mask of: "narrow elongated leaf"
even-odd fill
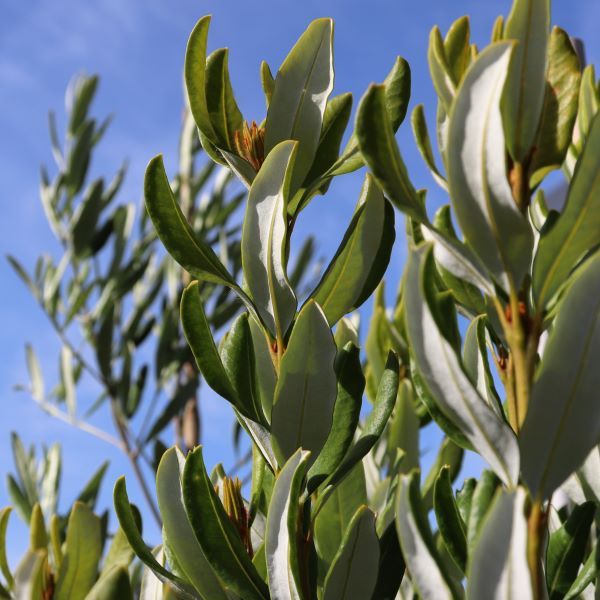
[[[368,503],[364,468],[362,463],[354,466],[346,478],[331,492],[315,520],[314,525],[314,532],[315,544],[318,555],[327,567],[331,565],[338,551],[352,519],[357,510]]]
[[[323,595],[323,600],[360,600],[366,598],[370,598],[375,588],[379,558],[379,542],[375,529],[375,514],[365,506],[359,509],[354,516],[343,539],[338,552],[325,579]]]
[[[187,456],[183,476],[183,498],[186,511],[197,540],[219,579],[239,597],[250,600],[268,598],[268,592],[265,584],[257,572],[234,525],[230,520],[214,488],[206,471],[202,454],[202,448],[198,447]]]
[[[536,171],[560,167],[564,160],[572,137],[578,106],[581,72],[580,61],[567,33],[558,27],[554,27],[550,35],[548,46],[546,85],[543,107],[530,171],[533,175],[533,183],[537,183]]]
[[[314,491],[341,462],[352,442],[359,420],[363,392],[365,385],[365,379],[362,373],[359,348],[350,343],[338,352],[335,363],[335,368],[337,379],[337,395],[334,408],[332,427],[325,444],[318,457],[309,470],[307,488],[309,492]]]
[[[42,598],[45,581],[45,570],[44,568],[47,564],[47,552],[39,550],[35,551],[28,549],[16,569],[14,576],[13,597],[17,600],[30,600]]]
[[[467,576],[467,598],[474,600],[484,598],[492,600],[503,600],[507,598],[519,598],[519,600],[533,600],[534,594],[527,559],[527,522],[524,514],[525,492],[521,487],[513,492],[503,491],[499,492],[483,524],[481,532],[472,551]]]
[[[502,109],[507,148],[515,162],[523,161],[527,157],[535,139],[543,107],[545,87],[546,61],[546,52],[549,34],[550,20],[550,0],[515,0],[504,29],[504,38],[518,41],[512,57],[502,101]]]
[[[597,396],[600,385],[600,370],[594,365],[600,351],[600,258],[599,254],[590,259],[566,294],[562,303],[552,331],[545,347],[543,359],[534,383],[528,411],[520,436],[523,476],[533,493],[546,499],[576,469],[580,466],[593,448],[600,443],[600,407]]]
[[[336,349],[333,337],[325,316],[320,308],[314,301],[310,301],[304,307],[297,318],[286,350],[281,361],[272,413],[271,428],[273,447],[280,464],[284,463],[299,448],[311,451],[313,462],[323,447],[331,429],[336,392],[336,380],[334,368]]]
[[[296,310],[296,299],[287,277],[286,268],[287,219],[287,203],[289,196],[292,167],[296,159],[296,144],[290,141],[286,141],[273,148],[263,164],[250,189],[242,234],[242,263],[246,285],[262,319],[273,335],[281,341],[293,318]]]
[[[500,484],[500,481],[494,473],[488,470],[484,470],[479,481],[478,481],[472,496],[471,507],[468,520],[467,541],[468,548],[472,551],[485,517]]]
[[[462,597],[462,592],[445,571],[440,557],[437,551],[422,502],[419,490],[419,474],[417,470],[408,475],[400,475],[398,486],[396,508],[396,526],[407,568],[410,573],[411,581],[420,595],[424,598],[446,599],[454,600]]]
[[[448,146],[462,151],[448,153],[448,181],[452,201],[460,227],[466,240],[483,262],[498,284],[506,289],[510,278],[518,288],[529,267],[533,243],[533,234],[525,216],[521,214],[514,200],[506,174],[504,135],[500,110],[500,100],[507,74],[513,47],[509,42],[503,42],[491,46],[480,54],[467,73],[460,87],[451,113],[448,137]]]
[[[182,212],[171,189],[164,167],[161,154],[150,161],[147,167],[144,182],[144,191],[146,206],[159,237],[172,257],[187,271],[192,275],[200,279],[222,284],[237,289],[235,282],[210,246],[198,239]]]
[[[253,349],[255,358],[256,375],[258,384],[261,406],[266,419],[270,422],[277,377],[264,331],[254,318],[250,318],[248,322],[252,338]]]
[[[470,40],[470,24],[468,15],[459,18],[452,24],[445,37],[444,42],[444,49],[451,76],[454,82],[458,85],[469,65],[472,57],[472,50]]]
[[[85,597],[88,600],[113,600],[118,598],[120,600],[133,600],[133,592],[129,577],[128,570],[122,566],[117,566],[106,573],[98,580]]]
[[[236,392],[240,409],[258,423],[267,425],[260,398],[259,384],[257,379],[256,364],[253,343],[248,320],[248,314],[244,313],[238,317],[232,326],[224,342],[220,352],[223,366],[228,378]]]
[[[206,61],[208,33],[211,17],[206,15],[198,21],[191,34],[188,41],[185,58],[184,75],[190,109],[197,125],[202,134],[211,141],[217,141],[211,122],[206,99]]]
[[[390,117],[386,107],[386,91],[383,85],[372,85],[362,98],[357,112],[356,123],[356,134],[359,147],[363,157],[380,186],[397,208],[419,221],[426,220],[424,209],[420,200],[410,180],[395,139]]]
[[[177,447],[167,450],[163,455],[156,474],[156,482],[157,498],[163,523],[163,529],[164,535],[169,542],[170,549],[177,558],[178,564],[187,579],[203,598],[215,598],[215,600],[227,600],[227,596],[196,538],[185,509],[183,499],[181,482],[184,468],[185,459]]]
[[[228,64],[228,49],[224,48],[215,51],[206,59],[205,84],[206,103],[209,117],[216,136],[217,147],[230,151],[235,151],[234,133],[242,128],[243,119],[234,97],[229,75]]]
[[[410,252],[408,267],[406,293],[406,305],[407,327],[418,369],[441,412],[463,432],[469,441],[507,485],[514,485],[518,479],[519,469],[519,451],[515,435],[509,427],[490,407],[470,381],[450,341],[443,332],[432,311],[431,287],[434,267],[431,247],[423,246]]]
[[[399,363],[397,355],[390,350],[383,374],[380,380],[373,408],[366,419],[358,437],[345,456],[341,463],[328,479],[327,484],[335,487],[350,472],[353,467],[367,455],[382,435],[392,413],[398,393],[399,381]]]
[[[121,527],[125,533],[130,544],[138,557],[154,574],[161,581],[171,583],[182,597],[188,600],[198,600],[198,596],[191,585],[170,572],[159,562],[142,539],[138,524],[127,494],[125,478],[121,477],[116,482],[113,496],[115,509]]]
[[[39,402],[44,401],[44,382],[40,364],[36,354],[32,346],[28,344],[26,346],[26,351],[27,367],[31,383],[31,392],[33,399]]]
[[[564,598],[567,600],[571,600],[580,596],[590,583],[595,580],[600,569],[600,548],[596,542],[584,564],[580,570]]]
[[[450,470],[449,466],[444,466],[441,470],[434,487],[434,509],[439,530],[448,552],[458,568],[464,573],[466,569],[467,551],[466,526],[459,512],[454,496],[450,475]]]
[[[298,528],[300,510],[299,497],[302,491],[302,484],[308,465],[309,453],[299,449],[286,463],[276,479],[267,516],[265,539],[265,550],[270,594],[272,598],[283,600],[299,600],[304,597],[300,580],[298,548]]]
[[[411,123],[417,147],[421,155],[430,171],[432,176],[438,185],[447,191],[448,187],[445,179],[440,172],[436,164],[432,148],[424,112],[424,108],[421,103],[415,107],[411,116]]]
[[[439,29],[436,25],[430,33],[428,53],[428,59],[429,67],[433,84],[439,99],[446,113],[449,113],[456,93],[456,83],[446,56],[443,39]]]
[[[12,507],[7,507],[0,510],[0,571],[9,587],[12,587],[13,579],[8,563],[6,551],[6,534],[9,518],[12,511]]]
[[[586,252],[600,243],[600,114],[593,119],[590,131],[571,183],[565,208],[553,227],[541,236],[533,267],[533,295],[540,309],[546,304],[565,282],[569,274]]]
[[[358,308],[371,294],[380,281],[387,267],[395,238],[394,211],[373,179],[367,174],[354,216],[334,257],[311,296],[322,308],[331,327],[344,315]]]
[[[282,64],[276,75],[273,93],[269,104],[265,128],[265,151],[267,155],[283,140],[298,140],[298,152],[291,181],[291,188],[296,191],[304,180],[312,165],[319,142],[327,100],[333,88],[333,20],[323,17],[312,22],[296,43]]]
[[[442,440],[434,462],[429,471],[423,483],[421,493],[423,499],[423,503],[427,511],[433,507],[433,496],[435,483],[441,468],[446,464],[450,469],[450,480],[454,481],[461,469],[464,452],[463,448],[455,444],[450,438],[447,437]]]
[[[224,367],[207,321],[199,291],[198,282],[193,282],[184,290],[181,301],[181,320],[184,333],[196,360],[199,369],[209,386],[224,398],[237,407],[238,402],[237,394]]]
[[[46,550],[48,543],[48,537],[44,520],[44,517],[40,507],[39,503],[35,503],[33,509],[29,525],[30,529],[29,533],[30,543],[30,548],[33,550]]]
[[[102,537],[100,520],[86,504],[76,502],[72,510],[67,524],[66,551],[61,564],[54,597],[58,600],[74,600],[83,599],[94,584],[97,574],[97,568],[102,552]]]
[[[61,350],[61,380],[63,387],[65,396],[65,400],[68,412],[71,417],[75,417],[76,411],[76,405],[75,384],[73,372],[72,357],[72,352],[68,346],[64,346]]]
[[[584,556],[596,508],[592,501],[575,507],[564,524],[550,536],[546,557],[546,578],[550,600],[557,600],[563,598],[576,578],[580,566]]]

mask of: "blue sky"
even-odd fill
[[[62,114],[64,88],[72,75],[80,70],[101,75],[101,86],[93,112],[99,116],[116,113],[115,120],[99,150],[93,169],[97,174],[112,175],[126,156],[131,162],[122,200],[139,202],[144,166],[153,155],[163,151],[168,169],[174,165],[182,104],[182,68],[186,39],[199,16],[213,14],[209,48],[230,47],[230,69],[236,96],[247,120],[264,118],[264,103],[258,76],[260,61],[265,58],[274,72],[295,40],[313,18],[331,15],[335,20],[336,93],[352,91],[356,103],[370,82],[382,80],[398,54],[408,59],[414,73],[411,106],[425,102],[431,128],[435,100],[425,61],[429,29],[436,23],[445,31],[452,21],[463,14],[471,15],[474,41],[486,44],[495,16],[509,12],[510,0],[368,0],[247,1],[243,0],[29,0],[25,2],[2,0],[3,17],[0,27],[0,157],[2,216],[0,220],[0,251],[19,257],[29,269],[40,253],[57,251],[38,199],[38,165],[51,163],[47,130],[47,111],[51,108]],[[50,379],[55,375],[57,346],[51,330],[29,294],[2,259],[0,263],[0,279],[4,293],[0,297],[0,475],[0,507],[8,503],[3,479],[10,466],[9,432],[16,428],[28,444],[62,440],[65,454],[63,500],[71,499],[80,485],[106,457],[111,460],[101,502],[109,506],[112,483],[123,472],[129,476],[132,499],[141,500],[126,462],[110,447],[42,414],[29,398],[12,390],[13,384],[26,380],[23,344],[33,342]],[[322,256],[331,256],[340,240],[358,195],[361,174],[340,179],[326,198],[316,199],[299,224],[297,240],[308,230],[315,231]],[[600,40],[597,35],[600,12],[599,0],[554,0],[552,21],[585,40],[589,63],[600,58]],[[229,442],[230,414],[222,402],[208,394],[203,401],[207,421],[204,439],[208,461],[211,465],[225,449],[223,431]],[[446,201],[421,164],[408,126],[405,122],[397,138],[416,186],[430,188],[430,207]],[[395,247],[388,277],[390,292],[394,290],[405,255],[402,238]],[[11,556],[17,556],[27,543],[16,517],[9,531]],[[149,538],[157,541],[157,531],[149,529]]]

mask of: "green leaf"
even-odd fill
[[[238,286],[210,246],[198,239],[182,212],[171,189],[164,167],[162,156],[160,155],[150,161],[146,170],[144,185],[144,191],[147,209],[159,237],[172,257],[187,271],[193,276],[199,279],[225,285],[239,292]]]
[[[400,470],[405,473],[419,467],[420,448],[419,441],[420,422],[416,409],[416,400],[411,382],[407,377],[400,381],[394,412],[390,419],[387,431],[387,453],[390,464],[394,461],[397,451],[401,450],[403,454]]]
[[[485,517],[500,484],[498,477],[492,471],[484,470],[476,486],[472,496],[471,507],[469,513],[467,533],[467,545],[471,552],[472,552]]]
[[[489,47],[480,54],[467,73],[459,89],[450,117],[448,140],[448,148],[461,148],[461,152],[449,152],[447,158],[449,190],[458,222],[467,242],[485,265],[498,284],[507,290],[510,280],[518,288],[529,269],[533,244],[533,235],[527,220],[517,207],[506,175],[505,144],[500,107],[500,100],[514,46],[505,41]]]
[[[276,479],[267,516],[265,539],[265,550],[270,594],[272,598],[297,599],[303,597],[301,581],[298,526],[300,521],[300,504],[299,500],[302,489],[302,485],[308,466],[309,453],[299,449],[294,454],[286,463]]]
[[[546,556],[546,579],[550,600],[557,600],[563,598],[568,591],[575,579],[584,556],[596,509],[594,502],[589,502],[575,507],[564,524],[550,536]]]
[[[595,362],[600,352],[600,298],[597,292],[600,287],[600,254],[596,254],[581,270],[563,300],[544,351],[543,358],[535,378],[528,410],[520,435],[523,477],[533,494],[546,498],[577,468],[581,465],[590,452],[600,441],[600,406],[596,400],[600,381],[600,375]]]
[[[37,480],[35,460],[33,453],[28,453],[17,433],[11,431],[11,447],[18,476],[19,481],[22,489],[32,510],[35,503],[39,501],[37,486]],[[29,522],[30,514],[25,521]]]
[[[141,532],[127,494],[125,478],[120,476],[115,485],[114,492],[114,501],[115,509],[121,527],[125,533],[129,542],[135,553],[138,557],[154,574],[161,581],[165,583],[170,582],[184,598],[190,600],[197,600],[198,597],[193,588],[185,581],[168,571],[155,557],[143,540],[141,536]]]
[[[359,420],[365,382],[360,363],[360,350],[350,342],[343,349],[339,350],[335,362],[335,369],[337,380],[337,395],[334,407],[332,427],[324,446],[319,455],[309,470],[307,488],[310,494],[339,466],[353,440]]]
[[[121,567],[127,568],[134,558],[135,554],[128,541],[123,529],[119,527],[113,537],[101,570],[101,575],[106,574],[113,569]],[[138,520],[138,527],[141,528],[141,515]]]
[[[8,587],[11,588],[13,584],[13,579],[8,562],[6,551],[6,534],[9,518],[12,511],[12,507],[7,507],[0,510],[0,571],[3,575]]]
[[[61,381],[64,391],[67,410],[70,416],[74,418],[76,414],[76,397],[75,384],[73,372],[72,352],[69,346],[64,346],[61,350]]]
[[[395,139],[391,119],[386,106],[386,88],[382,85],[372,85],[362,98],[358,108],[356,119],[356,134],[359,147],[365,161],[371,170],[376,180],[395,206],[410,216],[420,221],[426,220],[424,208],[410,180]]]
[[[467,574],[467,599],[472,600],[486,599],[497,600],[509,598],[519,598],[519,600],[533,600],[534,594],[527,559],[527,521],[524,514],[526,496],[523,488],[510,492],[503,490],[498,493],[490,510],[484,521],[481,532],[472,551]]]
[[[45,585],[45,568],[47,564],[47,551],[39,551],[27,550],[16,569],[14,576],[13,597],[19,600],[36,600],[43,597],[42,595]],[[58,598],[55,594],[54,598]]]
[[[281,143],[270,152],[253,182],[249,193],[242,234],[242,261],[245,283],[263,321],[271,332],[281,341],[295,314],[297,301],[287,277],[286,267],[287,219],[287,203],[289,196],[292,167],[297,159],[297,146],[294,142],[286,141]]]
[[[470,24],[468,16],[463,16],[456,20],[449,29],[444,41],[444,51],[453,81],[458,85],[462,79],[470,63],[472,54],[470,39]]]
[[[208,30],[211,20],[211,16],[205,16],[197,22],[189,38],[186,50],[184,71],[184,75],[190,109],[199,129],[205,137],[214,142],[216,138],[212,125],[208,109],[206,93],[206,62]]]
[[[432,259],[431,247],[422,246],[412,250],[409,259],[406,284],[406,317],[408,333],[419,372],[442,414],[457,426],[475,448],[507,485],[514,485],[519,478],[519,451],[515,435],[506,422],[494,412],[472,384],[464,369],[452,343],[442,327],[431,289],[435,266]]]
[[[415,107],[411,116],[411,123],[417,147],[421,155],[430,171],[433,178],[440,187],[447,191],[448,188],[446,180],[437,167],[432,148],[427,125],[425,117],[423,104],[420,104]]]
[[[240,410],[255,421],[264,425],[268,425],[262,407],[256,371],[256,364],[248,314],[244,313],[235,320],[222,346],[220,353],[223,367],[236,393]]]
[[[367,455],[380,438],[388,422],[393,410],[398,392],[399,382],[399,363],[397,355],[390,350],[385,368],[380,380],[373,408],[365,420],[358,437],[345,456],[341,463],[326,482],[328,486],[335,486]]]
[[[98,564],[102,553],[102,537],[100,520],[86,504],[75,502],[67,524],[66,549],[58,575],[54,599],[59,600],[73,600],[84,599],[96,580]]]
[[[117,566],[101,576],[85,597],[88,600],[113,600],[118,598],[120,600],[133,600],[133,592],[127,568],[123,566]]]
[[[270,103],[273,93],[275,81],[270,68],[267,62],[263,60],[260,66],[260,73],[261,83],[265,97],[267,109]]]
[[[291,190],[298,190],[313,164],[321,135],[323,119],[328,98],[333,88],[333,20],[326,18],[321,18],[312,22],[296,43],[282,64],[276,75],[273,93],[268,109],[265,127],[265,152],[267,156],[281,142],[287,140],[298,140],[298,151],[291,178]]]
[[[208,113],[216,138],[217,146],[229,151],[235,151],[234,133],[242,128],[243,118],[234,97],[229,75],[228,64],[228,49],[224,48],[215,51],[207,58],[205,76],[205,94]]]
[[[434,462],[429,471],[423,484],[421,493],[424,507],[428,510],[433,507],[433,500],[434,486],[441,468],[445,465],[449,466],[450,470],[450,479],[454,481],[461,469],[464,452],[463,448],[457,445],[449,438],[445,437],[441,443]]]
[[[314,462],[325,443],[331,429],[336,393],[336,379],[334,369],[336,350],[335,342],[325,316],[319,306],[313,301],[309,301],[299,314],[291,334],[288,345],[281,360],[272,413],[271,428],[273,447],[279,463],[283,464],[299,448],[311,451],[312,455],[308,462]]]
[[[358,463],[352,469],[348,475],[340,484],[335,487],[318,513],[314,522],[314,534],[315,544],[318,555],[328,568],[331,565],[340,548],[341,543],[353,517],[357,510],[368,502],[364,469],[362,463]]]
[[[449,466],[443,466],[434,486],[434,507],[437,524],[445,545],[452,559],[461,571],[465,574],[467,558],[467,549],[466,526],[459,512],[454,496]]]
[[[395,237],[394,216],[393,208],[385,199],[382,192],[371,176],[367,174],[353,218],[335,255],[311,296],[322,308],[331,327],[343,316],[356,309],[369,298],[381,280],[388,265]]]
[[[185,510],[181,483],[184,469],[185,459],[180,450],[176,446],[166,451],[163,455],[157,471],[156,478],[157,499],[163,523],[163,537],[168,540],[170,549],[176,557],[178,564],[186,578],[194,587],[202,598],[213,598],[217,600],[227,600],[227,596],[209,561],[206,557],[195,535]]]
[[[31,345],[27,344],[26,347],[26,351],[27,367],[31,383],[31,392],[33,399],[39,402],[43,402],[45,394],[43,377],[40,365],[36,353]]]
[[[431,31],[429,39],[428,56],[428,60],[431,77],[436,92],[445,112],[449,115],[456,91],[456,82],[453,76],[451,68],[447,58],[444,46],[444,41],[439,29],[436,25]]]
[[[68,96],[70,100],[69,116],[68,133],[72,136],[74,136],[86,119],[88,114],[90,105],[95,95],[99,80],[98,76],[87,76],[83,74],[78,76],[69,83]]]
[[[408,475],[400,475],[397,494],[396,509],[396,526],[407,569],[410,573],[411,581],[420,595],[425,598],[448,599],[455,600],[462,597],[462,591],[445,571],[441,560],[436,548],[423,505],[419,490],[419,471],[414,471]]]
[[[596,579],[600,565],[600,547],[596,542],[584,564],[580,570],[564,598],[566,600],[572,600],[579,597],[589,584]]]
[[[109,461],[105,461],[90,478],[78,495],[76,500],[86,504],[93,510],[94,510],[102,481],[109,465]]]
[[[546,81],[544,100],[530,171],[534,185],[542,174],[552,168],[558,168],[562,165],[571,142],[578,106],[581,71],[579,59],[567,33],[558,27],[554,27],[550,35],[548,46]]]
[[[393,521],[380,537],[379,541],[380,545],[380,555],[376,587],[370,600],[388,600],[391,598],[395,598],[401,584],[405,571],[405,564],[400,547],[395,524]]]
[[[515,0],[504,29],[504,38],[518,41],[512,56],[502,100],[502,112],[507,148],[515,162],[525,161],[535,140],[543,108],[545,90],[546,56],[550,23],[550,0]]]
[[[209,386],[216,392],[235,406],[238,407],[238,400],[237,393],[230,380],[227,372],[224,367],[212,335],[204,310],[198,282],[193,282],[184,289],[181,300],[181,322],[186,339],[194,355],[199,369]]]
[[[268,591],[247,553],[237,530],[227,515],[206,471],[202,454],[202,448],[198,447],[187,456],[183,476],[183,499],[188,518],[200,546],[212,568],[225,587],[230,589],[240,597],[248,600],[268,598]]]
[[[564,210],[552,228],[542,233],[533,266],[533,294],[537,305],[541,310],[565,283],[570,273],[585,254],[592,248],[600,243],[600,178],[598,174],[600,167],[600,116],[596,116],[593,121],[583,152],[579,159],[569,190]]]
[[[375,529],[375,514],[364,505],[356,513],[350,523],[324,582],[323,600],[360,600],[371,597],[376,585],[379,559],[379,542]]]
[[[250,318],[248,321],[252,339],[256,371],[256,375],[262,409],[263,413],[270,423],[273,400],[277,378],[267,339],[264,331],[254,318]]]
[[[104,188],[104,180],[98,179],[89,186],[81,205],[80,205],[72,218],[74,222],[71,231],[73,250],[76,258],[84,258],[90,254],[90,246],[91,238],[90,233],[94,231],[98,222],[101,212],[105,205],[103,200]]]
[[[34,551],[41,550],[46,550],[48,545],[48,536],[45,525],[44,518],[40,505],[36,503],[33,508],[33,509],[29,525],[30,548]]]

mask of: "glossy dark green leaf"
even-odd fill
[[[509,485],[517,482],[519,471],[519,450],[515,435],[508,425],[490,407],[471,382],[463,367],[443,320],[450,315],[441,314],[432,289],[435,267],[431,250],[423,245],[410,253],[406,284],[406,318],[408,331],[419,372],[440,411],[450,422],[454,423],[499,476]]]
[[[72,510],[67,524],[66,549],[58,575],[54,597],[57,600],[83,600],[88,592],[92,588],[97,576],[97,569],[102,551],[102,537],[100,520],[86,504],[76,502]]]
[[[195,121],[202,134],[212,142],[216,139],[209,114],[206,95],[206,63],[208,31],[211,17],[206,15],[197,22],[189,38],[186,51],[184,71],[185,81],[190,108]]]
[[[71,230],[73,249],[75,256],[79,258],[84,258],[89,254],[90,248],[91,234],[95,229],[102,210],[104,206],[103,198],[104,188],[104,183],[102,179],[98,179],[90,185],[83,199],[79,209],[72,218],[75,220]]]
[[[238,409],[255,421],[264,425],[268,425],[263,410],[261,402],[259,384],[257,377],[257,368],[248,314],[244,313],[235,320],[221,348],[220,354],[223,367],[233,388],[236,392]]]
[[[117,566],[104,574],[98,580],[85,597],[88,600],[113,600],[118,598],[120,600],[133,600],[133,592],[127,568],[122,566]]]
[[[565,283],[569,274],[585,254],[600,242],[600,180],[597,175],[600,168],[600,115],[593,120],[588,137],[571,182],[565,207],[555,224],[546,232],[542,233],[533,266],[533,293],[537,304],[541,309],[551,300],[554,295]]]
[[[318,147],[327,100],[333,88],[333,20],[326,18],[321,18],[312,22],[296,43],[277,72],[272,96],[269,104],[265,128],[265,151],[267,155],[281,142],[287,140],[298,140],[298,153],[292,174],[291,189],[298,190],[311,167]]]
[[[186,600],[197,600],[198,596],[190,584],[168,571],[155,557],[143,540],[141,536],[141,532],[127,494],[126,486],[124,477],[120,477],[115,484],[113,499],[116,513],[121,527],[125,533],[131,546],[138,557],[154,574],[159,579],[163,582],[170,582]]]
[[[307,488],[310,493],[316,489],[341,462],[352,442],[359,420],[365,381],[361,368],[359,348],[350,343],[339,351],[335,361],[335,369],[337,380],[337,395],[334,408],[332,428],[318,457],[309,470]]]
[[[205,468],[202,453],[202,448],[198,447],[187,456],[183,476],[183,499],[188,518],[199,544],[217,576],[225,586],[241,597],[249,600],[269,598],[266,585],[257,572],[234,525],[230,520],[209,478]]]
[[[436,548],[419,491],[419,471],[414,471],[408,475],[400,475],[397,497],[396,510],[396,526],[407,568],[410,573],[411,580],[416,590],[423,598],[450,599],[455,600],[463,596],[462,591],[446,572]]]
[[[325,579],[323,595],[323,600],[360,600],[371,597],[377,582],[377,569],[379,561],[379,542],[375,529],[375,514],[364,505],[356,512],[351,521]]]
[[[290,183],[293,167],[297,159],[297,144],[291,141],[284,141],[271,150],[252,184],[249,194],[242,232],[242,261],[245,283],[252,299],[262,319],[271,333],[281,342],[295,314],[297,301],[288,279],[286,271],[287,219],[287,203],[289,199]]]
[[[405,564],[399,542],[395,524],[392,522],[380,537],[380,555],[376,587],[373,593],[371,600],[388,600],[395,597],[398,591],[405,572]]]
[[[335,342],[325,316],[319,306],[313,301],[309,301],[304,307],[296,320],[286,349],[281,360],[271,419],[271,431],[273,447],[279,463],[283,464],[299,448],[311,451],[312,455],[308,462],[313,462],[323,447],[331,429],[336,393],[336,378],[334,370],[334,363],[336,352]]]
[[[187,271],[193,276],[203,280],[219,283],[237,289],[237,285],[227,270],[220,261],[210,246],[198,239],[182,212],[171,189],[164,167],[162,156],[159,155],[150,161],[146,170],[144,189],[146,207],[155,227],[159,237],[172,257]]]
[[[514,46],[507,42],[490,46],[479,55],[466,75],[460,87],[451,114],[448,135],[448,148],[462,148],[461,152],[449,152],[447,158],[448,183],[455,214],[466,241],[486,266],[488,271],[498,284],[507,290],[509,279],[518,288],[529,269],[533,244],[533,235],[528,222],[515,203],[506,173],[505,154],[505,142],[500,109],[500,100]]]
[[[383,85],[372,85],[363,97],[358,108],[356,120],[356,134],[360,151],[380,186],[397,208],[420,221],[425,220],[424,208],[410,180],[395,139],[390,116],[386,106],[386,91]]]
[[[515,46],[502,98],[502,110],[507,149],[517,163],[526,159],[534,142],[543,108],[545,88],[546,60],[546,52],[549,34],[550,20],[550,0],[515,0],[504,29],[504,39],[515,40],[519,43]]]
[[[480,531],[486,515],[498,488],[501,484],[499,478],[491,471],[484,469],[472,495],[471,505],[469,513],[467,533],[467,542],[468,548],[472,551],[478,535]]]
[[[532,183],[536,184],[539,178],[550,169],[560,167],[564,160],[572,137],[578,106],[581,71],[579,59],[567,33],[558,27],[554,27],[550,35],[548,46],[546,86],[539,128],[535,142],[535,149],[530,169],[533,179]]]
[[[449,466],[444,466],[441,470],[434,486],[434,507],[437,524],[445,545],[452,559],[461,571],[465,573],[467,558],[467,549],[466,526],[459,512],[454,496],[450,474]]]
[[[205,94],[208,113],[216,138],[217,146],[229,151],[235,151],[234,133],[240,130],[243,124],[243,118],[235,100],[229,76],[228,63],[228,49],[224,48],[216,51],[209,55],[206,61],[205,82]]]
[[[377,442],[381,436],[388,422],[394,408],[399,386],[399,364],[397,355],[390,350],[387,362],[378,387],[377,394],[372,410],[367,417],[358,437],[347,453],[342,462],[327,481],[328,485],[336,486],[354,466],[364,458]]]
[[[300,564],[301,554],[299,529],[301,505],[299,501],[308,464],[309,453],[298,449],[283,467],[276,479],[268,511],[265,534],[265,548],[270,598],[297,599],[303,597],[302,586],[303,575]]]
[[[389,262],[392,248],[395,239],[394,216],[393,208],[385,199],[381,190],[372,178],[367,174],[353,218],[335,255],[311,296],[322,308],[331,327],[344,315],[356,309],[369,298],[381,280]]]
[[[524,512],[526,496],[524,488],[519,488],[510,492],[503,490],[498,493],[482,526],[481,532],[471,553],[467,575],[467,600],[478,600],[484,598],[492,600],[500,600],[508,598],[519,598],[519,600],[533,600],[534,594],[527,558],[527,522]]]
[[[600,371],[593,366],[600,351],[600,298],[597,292],[600,287],[600,254],[596,253],[581,270],[565,295],[544,350],[543,358],[536,375],[527,414],[519,438],[522,461],[522,474],[532,493],[545,499],[577,469],[600,440],[600,405],[596,401],[600,380]]]
[[[315,543],[318,555],[328,569],[339,549],[353,516],[360,507],[368,503],[364,469],[362,464],[356,464],[345,479],[333,490],[319,512],[314,522],[314,531]]]
[[[209,386],[221,396],[236,406],[238,402],[237,394],[224,367],[209,326],[207,321],[199,291],[198,282],[193,282],[184,290],[181,301],[181,321],[185,336],[195,357],[199,369]]]
[[[590,533],[590,528],[593,522],[596,508],[592,501],[575,507],[564,524],[550,536],[546,556],[546,579],[550,600],[557,600],[563,597],[569,590],[576,577],[583,559]]]
[[[447,182],[437,167],[432,148],[424,112],[424,108],[421,103],[415,107],[411,116],[411,123],[417,147],[421,155],[430,171],[432,176],[436,182],[443,189],[447,190]]]
[[[163,535],[168,541],[170,549],[177,558],[178,564],[186,578],[194,587],[202,598],[213,598],[217,600],[227,600],[227,596],[211,565],[197,540],[185,510],[181,482],[184,469],[185,459],[178,448],[171,448],[164,453],[160,462],[156,475],[157,499],[163,523]]]
[[[589,584],[595,580],[600,570],[600,547],[596,542],[584,564],[580,570],[564,598],[567,600],[572,600],[579,597]]]

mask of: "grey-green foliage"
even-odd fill
[[[309,25],[274,76],[264,62],[260,74],[267,102],[266,121],[248,126],[236,103],[223,49],[207,55],[209,16],[200,20],[191,34],[186,56],[185,77],[189,103],[202,145],[213,160],[227,165],[249,191],[237,272],[193,231],[159,156],[150,162],[146,175],[145,198],[154,227],[171,256],[194,277],[182,295],[181,320],[191,351],[207,383],[228,402],[253,446],[251,490],[219,465],[210,476],[201,447],[184,456],[175,449],[163,454],[157,484],[164,527],[162,550],[149,551],[129,501],[124,477],[115,485],[114,502],[121,527],[136,555],[162,584],[152,586],[158,597],[289,599],[484,598],[541,599],[593,594],[598,579],[596,510],[600,481],[597,454],[600,442],[597,355],[600,326],[600,229],[594,226],[600,208],[595,188],[600,171],[597,134],[598,84],[590,67],[582,74],[567,34],[549,32],[549,0],[515,0],[507,21],[496,21],[490,46],[481,50],[471,42],[469,18],[455,20],[445,37],[436,26],[431,33],[428,60],[438,100],[436,124],[437,162],[421,108],[412,117],[418,147],[450,203],[430,219],[426,192],[417,191],[393,136],[405,117],[410,91],[410,70],[400,58],[384,82],[368,88],[357,109],[354,131],[343,151],[340,142],[348,119],[333,91],[333,21],[321,18]],[[307,203],[327,191],[331,179],[364,165],[369,169],[357,211],[321,282],[301,300],[297,280],[288,274],[291,237]],[[386,305],[382,281],[395,237],[389,229],[392,206],[405,214],[409,259],[392,306]],[[220,340],[197,291],[208,282],[237,297],[242,314]],[[444,433],[431,469],[421,482],[420,429],[431,423]],[[569,188],[564,209],[550,212],[544,200],[550,169],[563,167]],[[456,488],[465,450],[477,453],[491,469]],[[376,291],[368,333],[359,335],[354,311]],[[569,499],[562,507],[551,504],[563,494]],[[559,89],[566,84],[579,87],[579,94]],[[44,383],[36,381],[33,390],[41,396]],[[33,380],[39,369],[31,359]]]

